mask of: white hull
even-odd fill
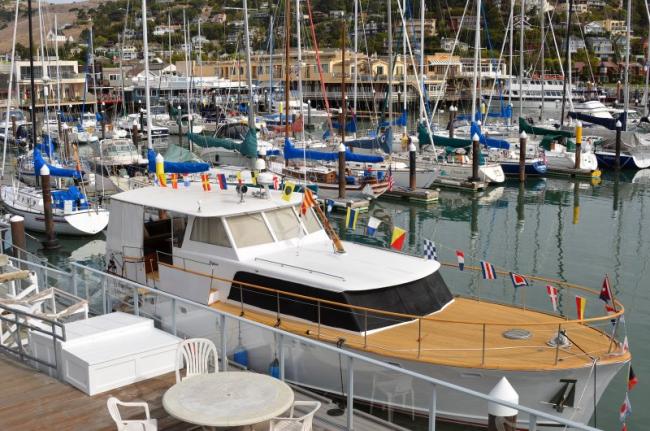
[[[575,153],[560,152],[546,151],[545,153],[548,169],[571,169],[575,167]],[[581,155],[581,169],[592,170],[597,170],[598,166],[598,162],[594,153],[590,152],[586,153],[584,151]]]
[[[66,214],[61,211],[55,210],[53,215],[54,229],[57,234],[77,236],[89,236],[94,235],[105,229],[108,224],[109,218],[109,212],[105,209],[90,209],[86,210],[78,210]],[[33,196],[16,193],[14,187],[10,186],[2,186],[0,193],[1,198],[4,205],[10,213],[24,217],[25,228],[29,230],[40,232],[45,232],[44,217],[42,201],[38,202],[30,202]],[[33,205],[27,205],[33,203]]]

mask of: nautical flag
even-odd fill
[[[367,234],[370,236],[374,236],[375,233],[380,224],[381,224],[381,220],[377,218],[371,216],[369,219],[367,226]]]
[[[558,312],[558,289],[555,287],[551,285],[546,285],[547,293],[551,301],[554,312]]]
[[[523,286],[529,286],[527,279],[523,276],[519,274],[512,272],[510,272],[510,276],[515,289],[516,288]]]
[[[353,231],[356,227],[356,225],[358,218],[359,212],[357,209],[353,209],[350,207],[347,208],[346,219],[346,225],[347,229],[352,229]]]
[[[627,336],[625,336],[622,345],[622,353],[629,351],[629,345]]]
[[[492,280],[497,278],[496,272],[494,266],[488,262],[486,261],[480,261],[483,279],[487,279]]]
[[[311,190],[307,187],[304,187],[303,193],[303,197],[300,209],[300,213],[302,217],[303,216],[307,214],[308,209],[316,205],[316,202],[313,195]]]
[[[605,304],[605,310],[607,314],[612,314],[616,313],[617,310],[615,309],[613,305]],[[611,324],[614,325],[616,324],[617,318],[616,320],[615,318],[610,320]]]
[[[425,238],[424,240],[423,238],[423,250],[424,258],[428,260],[437,260],[438,256],[437,255],[437,251],[436,246],[434,242],[430,240]]]
[[[627,431],[627,428],[626,423],[623,423],[621,430],[622,431]]]
[[[243,182],[241,171],[237,171],[236,174],[236,178],[239,184],[242,184]]]
[[[586,303],[586,299],[583,297],[576,295],[575,298],[577,314],[577,319],[580,320],[584,320],[585,308]]]
[[[211,191],[211,186],[209,182],[209,178],[208,174],[201,174],[201,179],[202,187],[204,191]]]
[[[608,279],[608,275],[606,273],[604,280],[603,280],[601,289],[599,297],[602,300],[607,303],[608,302],[612,300],[612,296],[610,284]]]
[[[171,174],[171,180],[173,190],[178,188],[178,174],[174,173]]]
[[[461,271],[465,270],[464,269],[464,252],[460,250],[456,250],[456,255],[458,263],[459,269]]]
[[[295,188],[295,183],[287,181],[284,185],[283,191],[281,196],[284,201],[290,202],[290,199],[293,192]]]
[[[631,366],[630,365],[628,376],[628,391],[630,391],[638,384],[638,380]]]
[[[327,213],[331,213],[333,209],[334,203],[334,201],[330,199],[327,199],[326,202],[326,209]]]
[[[390,244],[393,249],[400,250],[402,249],[405,241],[406,235],[406,230],[402,229],[398,227],[393,227],[392,235]]]
[[[273,186],[274,190],[279,190],[279,178],[277,176],[273,176]]]
[[[632,411],[631,406],[628,395],[626,392],[624,403],[620,406],[619,418],[622,423],[625,423],[627,418],[631,413]]]
[[[389,165],[388,174],[388,179],[387,177],[388,185],[387,190],[391,192],[394,186],[394,180],[392,170],[392,165]]]
[[[190,179],[188,175],[184,174],[183,175],[183,183],[185,187],[190,187]]]
[[[222,173],[217,175],[217,180],[220,190],[226,190],[227,188],[227,180],[226,175]]]
[[[251,171],[251,184],[253,185],[257,185],[257,179],[258,173],[254,171]]]
[[[160,185],[159,180],[157,175],[155,175],[153,180],[154,186],[158,186]]]

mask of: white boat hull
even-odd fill
[[[571,169],[575,167],[575,153],[546,151],[545,153],[548,169]],[[590,152],[581,153],[580,165],[581,169],[592,170],[597,170],[598,166],[598,162],[594,153]]]

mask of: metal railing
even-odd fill
[[[116,309],[123,311],[129,311],[136,315],[145,315],[155,320],[158,327],[175,335],[189,337],[209,336],[213,337],[218,334],[218,344],[220,348],[220,363],[222,371],[227,369],[229,360],[227,324],[233,324],[239,328],[241,338],[242,325],[273,337],[279,366],[279,377],[284,380],[286,372],[286,351],[290,346],[298,345],[317,350],[319,355],[334,354],[347,366],[347,388],[343,390],[343,368],[341,364],[341,391],[347,403],[346,415],[347,429],[352,430],[354,426],[355,374],[365,368],[371,367],[385,372],[411,379],[429,388],[430,400],[428,408],[428,430],[435,430],[438,413],[438,394],[441,389],[461,393],[469,397],[515,409],[527,416],[529,429],[536,430],[538,421],[542,420],[581,430],[595,431],[595,428],[528,407],[512,403],[442,380],[425,375],[345,349],[339,346],[288,332],[281,329],[203,305],[76,263],[71,264],[73,286],[76,294],[80,284],[84,285],[82,289],[93,311],[98,314],[104,314]],[[197,313],[209,320],[202,321],[191,330],[180,322]],[[209,321],[217,326],[210,328]]]

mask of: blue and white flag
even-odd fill
[[[377,218],[371,216],[369,219],[367,226],[367,234],[370,236],[374,236],[375,233],[380,224],[381,224],[381,220]]]
[[[331,213],[333,209],[334,203],[334,201],[330,199],[326,199],[326,209],[327,213]]]
[[[436,246],[434,242],[430,240],[425,238],[424,240],[423,238],[423,254],[425,259],[430,260],[438,260],[437,251],[437,250]]]

